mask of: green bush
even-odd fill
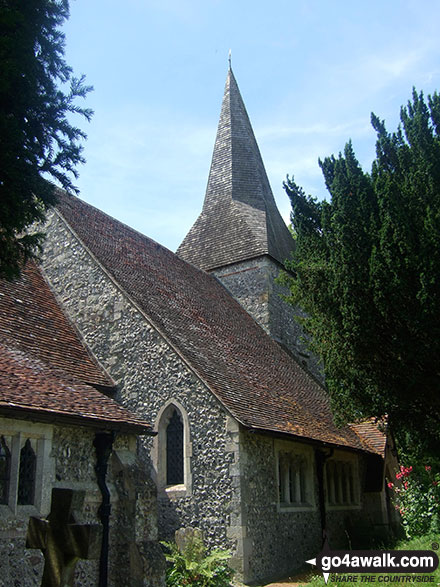
[[[425,535],[431,533],[439,533],[440,529],[440,473],[434,473],[429,465],[416,468],[410,466],[406,467],[402,465],[396,476],[397,483],[390,481],[387,486],[394,492],[394,504],[402,517],[402,522],[407,538]]]
[[[216,549],[209,554],[206,553],[205,547],[201,538],[194,536],[181,551],[176,544],[171,542],[161,542],[167,550],[166,559],[170,564],[167,570],[166,579],[166,583],[168,587],[182,587],[189,585],[196,587],[228,587],[234,571],[228,566],[227,562],[230,557],[230,553],[224,550]]]

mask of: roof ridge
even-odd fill
[[[57,202],[54,208],[57,212],[58,208],[57,204],[60,200],[65,201],[70,198],[75,199],[82,203],[84,205],[92,209],[101,215],[107,217],[110,221],[117,222],[122,227],[157,247],[163,249],[172,255],[176,254],[173,251],[147,235],[132,227],[126,223],[114,217],[110,214],[91,204],[80,197],[72,194],[65,190],[57,186],[55,186],[57,194]]]

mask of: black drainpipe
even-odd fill
[[[324,544],[327,537],[326,520],[325,494],[324,491],[324,471],[325,461],[333,455],[335,449],[330,449],[330,452],[326,453],[319,449],[315,449],[315,458],[317,466],[318,488],[320,517],[321,523],[322,539]]]
[[[111,453],[115,434],[106,432],[97,432],[93,443],[96,450],[97,462],[95,468],[97,476],[97,482],[102,495],[102,501],[98,511],[98,515],[101,521],[103,527],[99,569],[99,578],[98,587],[107,587],[108,573],[109,535],[109,521],[111,510],[110,493],[106,483],[106,478],[109,458]]]

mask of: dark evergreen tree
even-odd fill
[[[72,184],[71,176],[77,177],[76,165],[83,162],[81,140],[85,138],[84,132],[69,123],[69,114],[79,114],[89,120],[92,114],[91,110],[77,106],[76,98],[85,96],[92,89],[84,84],[84,78],[76,79],[64,59],[65,38],[60,28],[69,15],[69,0],[0,0],[0,277],[12,278],[17,276],[24,262],[38,252],[43,234],[25,234],[26,228],[35,221],[43,220],[48,207],[54,204],[56,195],[53,184],[47,180],[53,178],[66,189],[76,191]]]
[[[388,133],[383,122],[372,114],[372,124],[377,133],[376,157],[370,174],[362,171],[349,142],[343,154],[319,162],[331,197],[330,202],[319,202],[307,195],[289,177],[284,185],[292,203],[292,222],[297,241],[296,253],[289,266],[294,278],[283,276],[291,290],[290,301],[304,309],[309,316],[303,322],[312,339],[312,349],[322,358],[328,390],[339,421],[350,421],[358,418],[388,416],[390,426],[403,447],[436,453],[440,443],[440,98],[437,93],[426,100],[414,91],[412,99],[401,111],[401,124],[396,133]]]

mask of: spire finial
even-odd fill
[[[229,50],[229,54],[228,58],[229,66],[230,71],[232,69],[231,64],[232,56],[232,52],[230,48]]]

